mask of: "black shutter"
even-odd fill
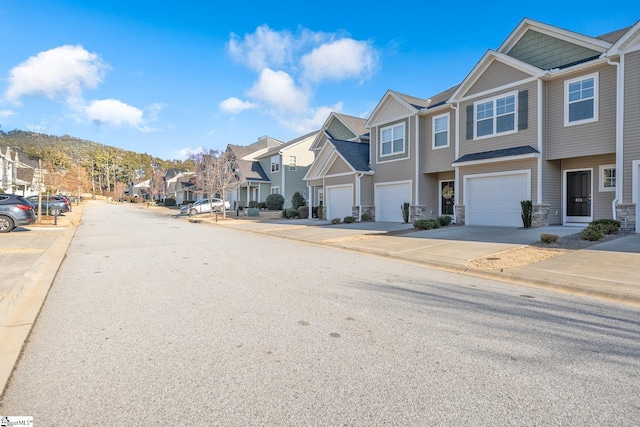
[[[474,106],[472,105],[468,105],[466,109],[466,140],[473,139],[474,132],[473,130],[474,122]]]
[[[523,90],[518,92],[518,129],[523,130],[528,128],[528,90]]]

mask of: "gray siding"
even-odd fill
[[[632,160],[640,160],[640,50],[625,56],[625,90],[624,101],[625,105],[624,126],[624,151],[623,159],[624,163],[623,172],[623,203],[632,203]]]
[[[362,206],[374,206],[374,193],[373,176],[369,175],[366,175],[361,178],[361,200]]]
[[[525,34],[508,53],[508,55],[515,58],[544,70],[552,69],[578,61],[599,55],[599,52],[544,34],[529,29]]]
[[[537,102],[537,83],[533,81],[505,91],[499,91],[487,97],[486,99],[490,99],[500,95],[523,90],[528,90],[528,128],[520,130],[516,133],[512,133],[507,135],[500,135],[478,139],[466,139],[466,110],[468,105],[473,105],[474,102],[482,101],[484,98],[477,98],[460,103],[460,156],[467,154],[508,148],[528,145],[537,149],[538,145],[537,128],[538,115]],[[516,120],[518,114],[516,109]]]
[[[455,159],[455,131],[456,127],[455,116],[455,110],[448,109],[429,116],[419,118],[420,124],[419,128],[420,132],[420,143],[421,173],[432,173],[453,170],[452,164]],[[432,116],[441,116],[441,114],[449,113],[449,147],[445,148],[433,149],[433,127]]]
[[[612,203],[615,197],[615,191],[599,192],[599,185],[600,180],[599,173],[599,165],[615,164],[615,154],[609,154],[611,155],[591,156],[578,158],[566,159],[562,161],[563,176],[565,170],[584,169],[592,169],[592,193],[593,219],[608,218],[613,218]]]
[[[378,125],[390,122],[399,118],[409,116],[415,113],[415,111],[402,104],[390,95],[383,103],[375,117],[372,118],[372,122]]]
[[[547,86],[547,130],[548,146],[546,156],[549,160],[611,153],[615,153],[615,117],[616,95],[616,66],[603,65],[596,68],[562,77],[549,82]],[[591,74],[599,71],[599,121],[569,126],[564,126],[565,102],[565,81]]]
[[[562,174],[561,161],[542,161],[542,203],[549,205],[549,213],[548,220],[550,225],[562,224],[563,211],[562,194]]]
[[[532,76],[520,70],[514,68],[498,60],[494,60],[478,79],[466,93],[465,96],[468,96],[489,90],[532,77]]]
[[[338,120],[334,118],[331,122],[327,128],[327,130],[331,136],[335,139],[346,140],[350,140],[356,137],[344,124]]]
[[[463,188],[464,176],[469,175],[502,172],[506,172],[518,170],[531,170],[531,200],[535,201],[537,198],[537,159],[524,159],[526,160],[513,161],[497,162],[485,164],[460,167],[460,177],[459,194],[460,198],[457,200],[464,200]]]

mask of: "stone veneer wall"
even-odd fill
[[[465,206],[461,205],[457,205],[455,206],[456,220],[456,224],[459,225],[465,225]]]
[[[622,229],[635,231],[636,226],[637,210],[636,204],[616,204],[616,212],[618,221],[620,221]]]
[[[546,204],[534,204],[533,207],[532,218],[532,222],[531,227],[533,228],[544,227],[549,226],[549,221],[548,217],[549,213],[550,205]]]
[[[375,221],[375,207],[373,206],[363,206],[362,209],[362,215],[367,214],[370,216],[369,221]],[[356,215],[353,215],[357,217],[357,213],[356,211]]]
[[[410,213],[409,222],[414,222],[415,220],[422,219],[426,219],[428,214],[428,211],[427,206],[411,206],[410,209]]]

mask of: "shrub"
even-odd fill
[[[548,244],[556,242],[559,238],[559,236],[554,234],[542,233],[540,236],[540,241]]]
[[[447,215],[442,216],[438,217],[438,220],[441,226],[449,226],[452,221],[452,217]]]
[[[266,208],[269,210],[280,210],[283,208],[284,204],[284,197],[280,194],[269,194],[266,199],[265,202]]]
[[[302,206],[306,206],[306,202],[304,198],[299,192],[295,192],[292,197],[291,204],[292,202],[292,207],[293,209],[297,209]]]
[[[530,228],[532,223],[532,216],[533,206],[532,201],[528,200],[524,200],[526,201],[521,201],[521,216],[523,223],[524,228]]]
[[[258,202],[256,201],[250,201],[248,206],[250,207],[248,208],[257,208],[258,206]]]
[[[605,234],[615,234],[619,229],[621,225],[620,221],[615,220],[611,219],[599,219],[591,222],[590,225],[599,226],[602,228]]]
[[[298,212],[296,209],[292,209],[290,208],[282,211],[283,217],[289,219],[298,217]]]
[[[603,227],[597,224],[595,225],[590,225],[585,228],[581,233],[581,238],[584,240],[597,241],[603,238],[605,234]]]
[[[425,230],[429,230],[435,228],[440,228],[440,221],[432,219],[417,219],[419,220],[415,220],[413,224],[415,229]]]
[[[371,219],[371,215],[367,213],[363,213],[361,216],[361,221],[370,221]]]
[[[297,210],[299,218],[304,219],[308,218],[309,214],[309,210],[307,206],[299,206]]]
[[[258,204],[258,208],[261,210],[265,210],[266,208],[266,203],[262,202],[259,202]]]
[[[177,204],[176,199],[172,198],[166,198],[164,201],[164,206],[177,206]]]
[[[403,205],[401,205],[401,210],[404,222],[404,223],[408,223],[409,221],[410,207],[410,203],[403,203]]]
[[[351,223],[355,222],[356,218],[352,216],[345,216],[343,220],[344,223]]]
[[[331,220],[331,224],[340,224],[341,220],[340,218],[334,218]]]

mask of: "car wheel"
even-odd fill
[[[2,216],[0,216],[0,233],[7,233],[11,231],[15,228],[15,225],[12,219],[8,217]]]
[[[62,213],[61,212],[60,208],[51,208],[49,214],[50,212],[50,216],[58,216]]]
[[[196,215],[198,213],[196,209],[194,207],[192,210],[191,208],[190,214],[192,215]]]

